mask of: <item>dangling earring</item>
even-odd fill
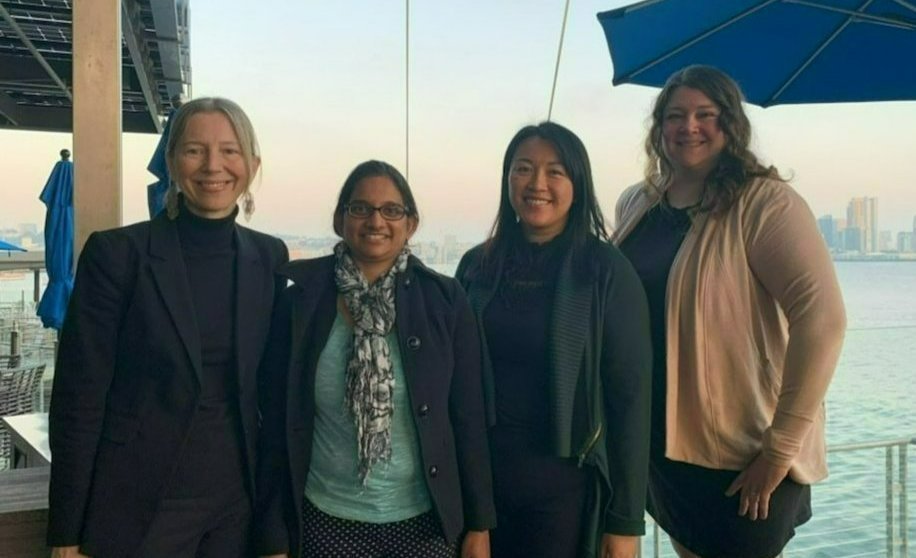
[[[242,208],[246,221],[249,221],[254,211],[254,201],[253,196],[250,190],[246,190],[242,197]]]

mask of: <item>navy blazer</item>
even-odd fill
[[[479,342],[472,310],[458,282],[428,269],[411,256],[406,270],[398,276],[395,296],[397,337],[404,365],[412,416],[416,426],[426,483],[445,537],[454,542],[464,530],[486,530],[495,526],[491,472],[482,393]],[[326,343],[337,312],[337,291],[334,278],[334,255],[321,258],[291,262],[281,272],[295,283],[284,292],[274,316],[263,377],[269,387],[263,389],[264,429],[261,435],[262,451],[258,472],[259,492],[255,535],[259,555],[288,552],[298,557],[301,538],[302,502],[310,462],[315,410],[315,375],[318,359]]]
[[[50,546],[78,545],[91,556],[127,556],[140,544],[149,526],[187,436],[200,394],[201,345],[176,224],[162,213],[151,221],[90,235],[80,258],[74,289],[61,335],[50,412],[50,444],[52,455],[47,541]],[[273,271],[288,260],[287,248],[279,239],[236,225],[236,365],[245,451],[249,472],[255,469],[258,423],[256,373],[264,350],[276,293],[283,288]],[[249,473],[248,488],[254,498],[254,475]]]

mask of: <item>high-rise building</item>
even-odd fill
[[[897,236],[897,251],[900,253],[911,253],[916,251],[913,240],[916,233],[912,233],[907,231],[899,232]]]
[[[880,231],[879,235],[879,239],[878,246],[880,252],[889,252],[894,251],[895,247],[894,246],[892,231],[884,231]]]
[[[860,247],[851,249],[847,241],[846,250],[857,250],[863,252],[877,252],[879,248],[878,228],[877,223],[877,198],[869,197],[860,197],[851,199],[847,208],[847,230],[854,229],[860,229]],[[853,238],[857,235],[849,235],[848,239]]]
[[[845,251],[854,252],[863,252],[865,243],[863,238],[864,234],[862,229],[857,227],[848,227],[843,231],[842,238],[842,246]]]
[[[836,221],[832,215],[825,215],[817,219],[818,228],[821,234],[824,239],[826,244],[829,249],[835,249],[839,247],[838,244]]]

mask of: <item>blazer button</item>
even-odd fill
[[[429,411],[429,407],[427,404],[423,404],[418,408],[418,412],[421,417],[424,417],[428,415]]]
[[[407,340],[407,345],[409,349],[414,350],[418,350],[421,345],[420,339],[416,336],[410,336]]]
[[[411,283],[411,281],[408,277],[404,282],[405,287],[410,287]]]
[[[428,473],[429,471],[429,476],[433,478],[437,477],[438,473],[438,467],[434,465],[429,468]]]

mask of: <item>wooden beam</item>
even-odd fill
[[[91,2],[73,2],[73,66],[74,88],[73,123],[75,254],[79,253],[91,232],[120,226],[122,221],[121,152],[122,115],[121,110],[121,11],[120,0],[95,0]]]

